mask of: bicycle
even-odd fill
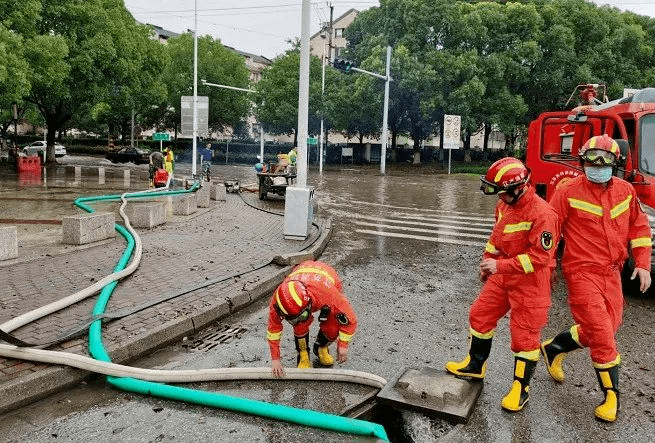
[[[205,177],[207,182],[208,182],[212,179],[210,177],[211,171],[210,167],[212,162],[203,160],[202,163],[202,172],[200,176],[201,180],[203,176]]]

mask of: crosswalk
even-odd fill
[[[444,243],[468,246],[483,247],[488,239],[495,220],[488,214],[481,214],[425,208],[417,208],[366,202],[362,201],[350,201],[348,202],[331,202],[330,206],[335,210],[348,217],[354,228],[354,232],[366,235],[409,239],[418,241]]]

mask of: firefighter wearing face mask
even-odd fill
[[[623,310],[623,298],[621,282],[621,270],[631,248],[635,263],[632,279],[639,278],[641,292],[645,292],[650,285],[651,231],[647,217],[642,211],[633,187],[627,182],[612,175],[620,154],[618,143],[606,135],[590,138],[578,153],[585,174],[568,182],[554,193],[551,202],[559,217],[564,243],[564,252],[561,265],[568,289],[568,302],[576,325],[542,344],[541,350],[551,377],[558,382],[564,382],[563,361],[566,353],[587,346],[605,400],[595,409],[595,416],[602,421],[615,422],[620,405],[618,381],[621,358],[617,350],[615,335],[621,323]]]
[[[483,379],[495,329],[500,318],[510,312],[511,349],[514,353],[514,377],[509,393],[502,399],[501,408],[513,412],[521,410],[529,399],[529,383],[539,357],[540,331],[546,323],[550,304],[550,276],[555,263],[556,243],[559,237],[556,213],[549,204],[539,197],[529,183],[530,173],[520,160],[511,157],[499,160],[490,167],[486,175],[481,177],[482,185],[481,190],[486,194],[498,194],[495,216],[496,221],[482,258],[479,271],[481,281],[486,282],[469,311],[470,346],[468,355],[460,362],[451,361],[446,364],[446,370],[454,375],[476,379]]]
[[[337,363],[343,363],[347,360],[349,344],[357,328],[357,318],[349,302],[343,293],[343,285],[336,271],[327,264],[317,261],[307,261],[297,265],[275,291],[269,305],[269,313],[267,337],[271,355],[273,375],[280,378],[285,374],[281,361],[280,342],[284,321],[289,322],[293,328],[297,354],[297,368],[311,368],[309,353],[309,329],[314,319],[312,314],[318,311],[319,331],[312,349],[322,366],[333,366],[334,359],[329,352],[330,343],[337,341]]]

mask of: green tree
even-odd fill
[[[208,36],[198,37],[198,95],[209,96],[209,126],[211,131],[224,132],[227,126],[234,127],[249,114],[254,94],[233,90],[202,85],[199,81],[203,79],[210,83],[249,89],[250,85],[249,74],[242,56],[223,46],[220,41]],[[181,120],[181,96],[193,96],[193,55],[194,39],[192,33],[186,33],[169,40],[166,48],[170,58],[170,63],[165,70],[164,78],[168,91],[167,105],[161,104],[160,109],[165,112],[160,115],[160,125],[178,130]]]
[[[257,93],[255,97],[256,106],[255,115],[259,122],[263,124],[266,131],[273,134],[294,134],[294,145],[297,145],[298,104],[299,98],[299,74],[300,56],[298,48],[289,50],[282,56],[275,59],[273,63],[262,72],[262,78],[256,85]],[[309,108],[308,131],[311,136],[320,133],[320,126],[322,99],[321,95],[322,69],[319,58],[312,56],[310,60],[309,101]]]
[[[166,99],[167,91],[162,79],[162,72],[169,63],[168,56],[164,46],[150,38],[152,30],[146,25],[139,25],[129,20],[113,20],[114,25],[110,31],[115,45],[122,48],[120,61],[113,67],[113,74],[108,80],[107,88],[103,98],[94,105],[92,112],[95,121],[107,124],[110,134],[120,133],[123,140],[127,138],[131,131],[132,112],[136,121],[145,120],[151,113],[152,108]],[[75,122],[84,122],[86,115],[77,113],[74,117]]]
[[[28,77],[29,66],[23,55],[23,40],[21,36],[8,30],[0,22],[0,140],[4,146],[5,141],[9,127],[14,120],[13,109],[14,103],[22,112],[23,105],[22,98],[29,93],[30,85]]]

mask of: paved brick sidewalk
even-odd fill
[[[166,223],[151,230],[137,230],[143,242],[143,257],[136,272],[119,283],[110,300],[107,312],[133,308],[160,296],[180,294],[173,298],[120,319],[110,321],[103,326],[103,342],[115,363],[126,363],[183,336],[188,335],[270,293],[289,271],[292,264],[306,258],[317,258],[325,247],[330,236],[330,222],[316,219],[310,236],[303,242],[283,239],[283,206],[260,202],[253,193],[227,194],[227,202],[211,201],[210,207],[188,216],[169,216]],[[0,265],[0,324],[27,312],[65,297],[82,289],[113,272],[125,246],[123,238],[119,235],[113,240],[105,241],[100,245],[67,253],[43,257],[26,262]],[[89,376],[87,372],[71,368],[39,364],[0,357],[0,413],[19,407],[72,385]],[[97,297],[92,297],[16,330],[12,333],[26,342],[41,343],[48,342],[88,321]],[[88,355],[86,334],[50,348]]]

